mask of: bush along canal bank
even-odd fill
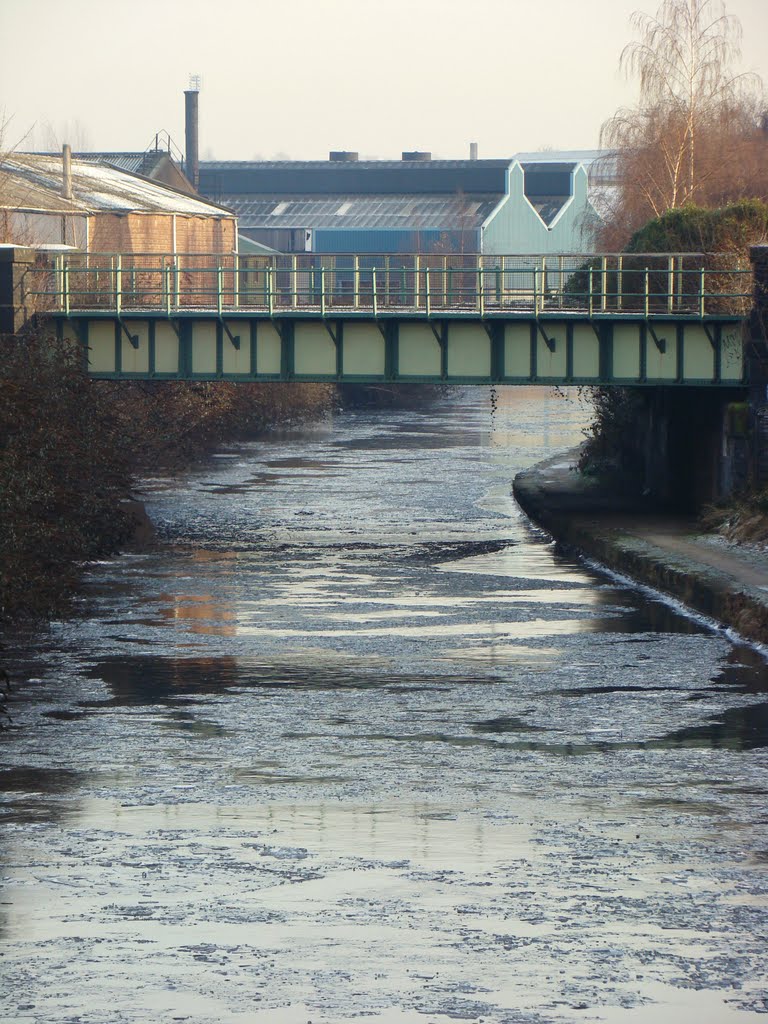
[[[41,620],[66,613],[71,596],[77,591],[83,566],[151,537],[152,527],[134,491],[142,477],[160,471],[172,474],[199,460],[219,444],[242,440],[268,428],[318,418],[339,404],[336,387],[328,384],[141,382],[95,381],[88,377],[78,355],[65,344],[42,332],[0,338],[0,620],[0,628],[24,619]]]
[[[518,474],[513,481],[513,493],[520,507],[533,521],[545,529],[564,551],[574,552],[672,597],[691,609],[733,629],[746,638],[768,645],[768,551],[749,545],[734,545],[717,536],[705,534],[696,519],[662,513],[642,506],[642,499],[618,493],[611,485],[577,470],[581,448],[574,448]]]

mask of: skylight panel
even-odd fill
[[[347,214],[353,205],[353,201],[344,201],[335,211],[335,216],[343,216]]]
[[[270,216],[279,216],[285,213],[288,208],[290,204],[288,201],[281,201],[270,211]]]

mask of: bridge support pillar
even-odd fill
[[[25,247],[0,248],[0,334],[17,334],[35,311],[33,307],[34,297],[29,295],[28,282],[31,278],[32,269],[39,255],[38,251]]]

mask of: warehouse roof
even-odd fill
[[[75,158],[94,163],[106,163],[118,169],[148,177],[153,177],[153,170],[170,156],[163,150],[150,150],[143,152],[79,152],[72,154]]]
[[[22,210],[79,213],[107,212],[122,213],[167,213],[200,217],[232,217],[232,212],[204,198],[194,197],[165,185],[103,163],[94,163],[74,158],[72,162],[72,200],[65,199],[62,193],[63,169],[61,156],[14,153],[0,158],[0,206]]]
[[[505,178],[511,160],[500,160],[330,161],[274,161],[256,162],[204,161],[200,163],[200,192],[213,197],[254,194],[273,195],[277,194],[314,195],[370,195],[375,196],[413,194],[489,193],[503,195],[506,189]]]
[[[479,227],[494,209],[502,195],[428,195],[412,194],[390,195],[356,195],[348,193],[329,196],[288,196],[285,192],[269,196],[227,195],[227,201],[237,214],[241,229],[254,228],[304,228],[310,226],[317,229],[413,228],[445,230],[460,227],[468,229]]]

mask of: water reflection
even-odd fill
[[[443,396],[432,410],[356,414],[233,448],[178,482],[154,480],[147,495],[161,538],[156,550],[96,568],[78,620],[55,625],[37,651],[35,700],[18,699],[4,755],[2,856],[8,881],[0,903],[11,1018],[62,1024],[86,1012],[111,1024],[122,1005],[142,1021],[182,1015],[216,1024],[237,1020],[329,1024],[344,1020],[508,1022],[670,1018],[673,997],[687,1013],[701,991],[725,1014],[718,992],[733,994],[745,1021],[768,966],[759,911],[765,898],[764,747],[768,745],[768,674],[761,656],[671,607],[560,554],[522,517],[509,492],[515,471],[580,440],[584,416],[543,389],[505,389],[493,415],[482,390]]]

